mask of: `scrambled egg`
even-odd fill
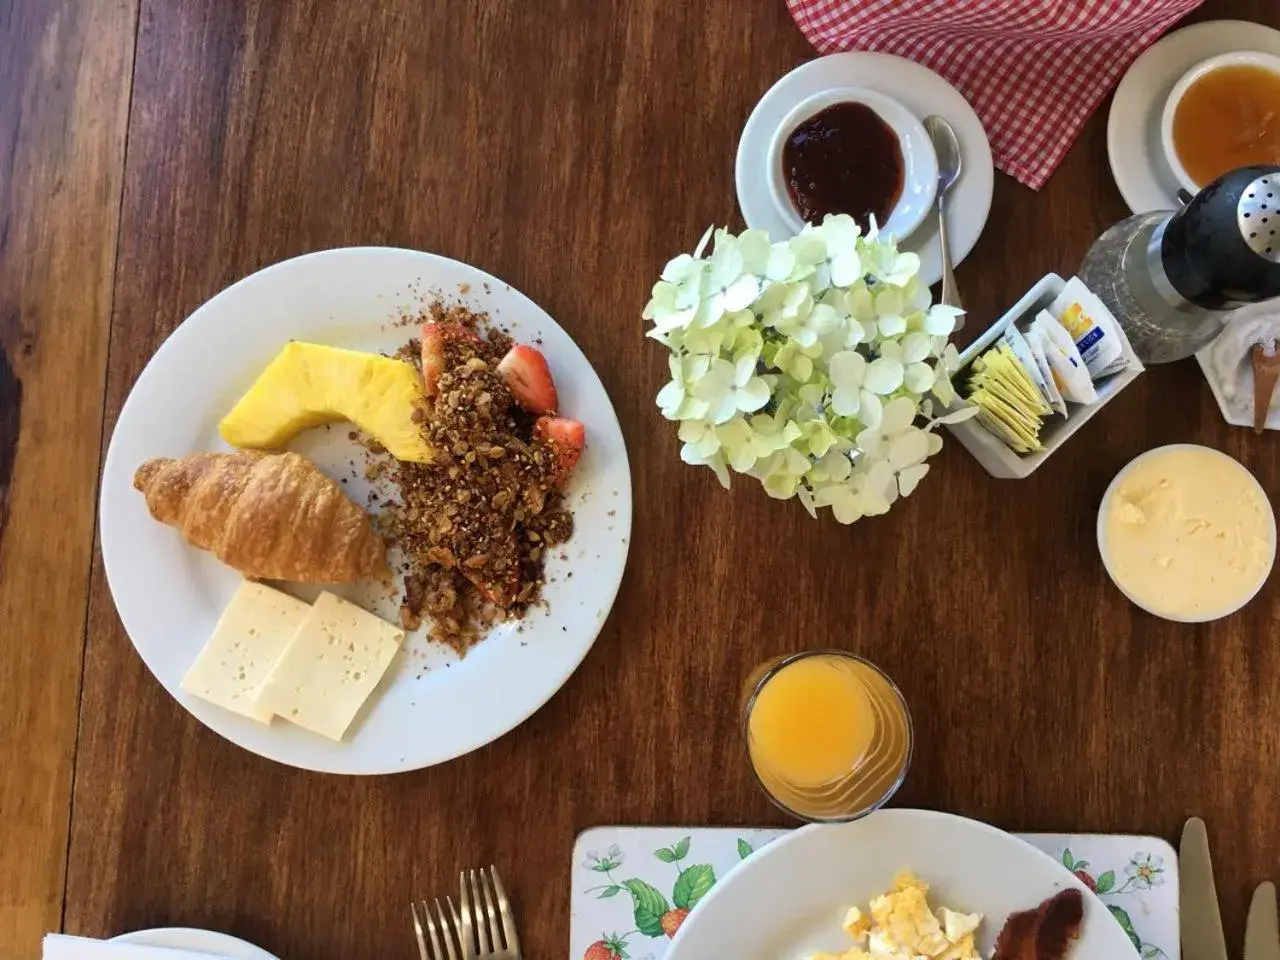
[[[854,905],[848,911],[841,926],[856,945],[842,953],[819,952],[810,956],[808,960],[981,960],[974,941],[974,935],[983,918],[979,913],[968,914],[958,913],[943,907],[934,914],[927,902],[928,886],[907,871],[896,878],[894,888],[869,903],[870,917]]]

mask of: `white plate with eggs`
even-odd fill
[[[907,869],[930,886],[929,905],[936,911],[943,905],[956,912],[984,914],[975,939],[982,956],[990,956],[996,937],[1010,914],[1036,908],[1043,900],[1071,887],[1081,892],[1084,904],[1083,919],[1071,956],[1093,960],[1133,960],[1133,945],[1103,903],[1063,866],[1020,839],[979,822],[940,812],[892,809],[880,811],[850,824],[809,826],[778,839],[752,855],[710,890],[680,929],[667,954],[668,960],[699,960],[715,956],[755,958],[803,957],[820,950],[840,954],[854,945],[840,925],[851,905],[866,911],[869,900],[892,888],[896,875]]]

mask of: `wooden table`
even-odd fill
[[[566,949],[569,849],[577,831],[603,822],[781,824],[741,762],[734,700],[745,674],[764,657],[818,644],[843,645],[869,656],[899,681],[915,712],[918,756],[897,803],[938,807],[1016,829],[1176,833],[1189,813],[1209,820],[1228,934],[1238,943],[1251,885],[1280,873],[1280,647],[1274,642],[1280,590],[1269,588],[1242,613],[1212,626],[1177,627],[1138,613],[1108,583],[1094,548],[1094,510],[1107,481],[1130,456],[1167,441],[1195,440],[1228,450],[1280,493],[1280,447],[1224,425],[1193,363],[1152,370],[1029,481],[994,481],[954,442],[916,496],[887,517],[843,529],[741,482],[731,494],[679,461],[674,433],[653,407],[666,359],[641,333],[640,310],[659,267],[712,222],[738,224],[732,174],[737,135],[755,100],[776,78],[812,55],[779,0],[601,3],[596,0],[348,3],[246,0],[10,0],[0,13],[0,957],[32,957],[47,929],[99,936],[152,925],[202,925],[242,935],[287,958],[411,957],[407,900],[449,889],[461,867],[498,862],[517,901],[528,957],[557,957]],[[616,403],[633,461],[636,517],[629,570],[606,630],[566,688],[520,729],[462,760],[395,778],[347,779],[293,771],[234,748],[189,718],[149,675],[119,626],[95,544],[95,479],[120,406],[150,354],[190,311],[231,281],[283,257],[349,243],[424,248],[476,264],[519,287],[560,320],[594,363]],[[1041,194],[998,176],[991,222],[958,277],[975,325],[992,319],[1047,270],[1070,274],[1094,235],[1126,213],[1106,166],[1103,109]],[[1280,26],[1275,0],[1209,0],[1198,18],[1240,16]]]

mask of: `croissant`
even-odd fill
[[[373,529],[369,515],[344,495],[340,487],[303,456],[291,452],[270,454],[253,451],[225,453],[199,453],[179,459],[160,458],[145,462],[135,473],[133,486],[144,494],[149,511],[156,520],[177,528],[190,543],[211,553],[249,578],[329,583],[390,576],[385,544]]]

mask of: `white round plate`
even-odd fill
[[[1176,209],[1181,206],[1177,196],[1179,184],[1164,155],[1161,139],[1161,120],[1166,100],[1181,77],[1201,60],[1235,51],[1252,51],[1280,55],[1280,31],[1255,23],[1233,20],[1199,23],[1168,34],[1137,58],[1117,86],[1108,118],[1107,141],[1109,162],[1122,198],[1134,213]]]
[[[270,266],[224,290],[193,313],[164,343],[141,374],[120,414],[105,462],[100,506],[102,551],[108,580],[124,626],[144,661],[163,686],[196,718],[232,742],[265,757],[302,768],[348,774],[391,773],[435,764],[476,749],[520,724],[556,692],[584,658],[602,627],[621,581],[630,537],[631,491],[626,449],[613,407],[597,375],[573,341],[543,310],[513,288],[473,267],[428,253],[388,248],[349,248],[311,254]],[[298,339],[369,351],[394,351],[418,331],[395,322],[405,310],[411,315],[438,295],[486,312],[519,341],[537,341],[553,372],[563,413],[584,423],[588,443],[565,496],[575,517],[575,536],[547,560],[546,606],[532,609],[521,622],[499,625],[461,660],[420,631],[411,636],[341,744],[278,719],[268,726],[236,715],[181,691],[180,683],[241,579],[206,552],[188,546],[176,531],[153,520],[131,482],[135,469],[149,458],[228,448],[217,432],[218,422],[288,340]],[[369,490],[359,449],[341,424],[304,432],[289,445],[335,478],[347,478],[346,491],[362,505]],[[399,600],[384,589],[358,585],[337,591],[396,623]],[[301,598],[313,599],[317,591],[288,585]]]
[[[787,240],[796,231],[777,208],[771,193],[769,163],[771,142],[783,121],[804,99],[831,89],[851,86],[867,88],[897,100],[921,121],[930,115],[940,115],[952,124],[960,142],[963,172],[946,200],[954,264],[958,264],[971,252],[985,225],[991,206],[994,172],[988,138],[976,114],[962,95],[943,78],[917,63],[887,54],[853,52],[828,55],[801,65],[777,81],[758,102],[743,129],[736,160],[736,185],[739,205],[748,227],[766,230],[774,241]],[[928,215],[922,224],[900,243],[900,249],[916,252],[921,258],[921,278],[930,285],[941,279],[941,260],[936,218]]]
[[[247,942],[225,934],[190,928],[159,928],[125,934],[113,938],[108,942],[163,948],[224,956],[236,960],[278,960],[275,956]]]
[[[984,956],[990,956],[997,935],[1009,914],[1034,908],[1046,898],[1069,886],[1084,892],[1084,921],[1071,956],[1093,960],[1133,960],[1133,945],[1102,902],[1063,866],[1018,838],[981,823],[948,814],[929,811],[889,809],[845,825],[810,825],[772,842],[735,867],[700,902],[681,927],[668,952],[667,960],[699,960],[709,957],[761,958],[802,957],[820,949],[840,953],[854,945],[839,925],[850,905],[866,908],[869,899],[891,888],[895,876],[906,868],[931,886],[931,906],[984,914],[977,945]]]

